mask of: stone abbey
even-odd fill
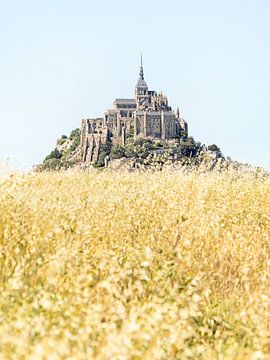
[[[135,87],[135,95],[133,99],[124,99],[116,98],[113,103],[113,109],[107,110],[102,118],[86,119],[82,119],[81,130],[81,143],[83,155],[83,161],[88,162],[93,162],[98,160],[99,155],[102,145],[110,142],[125,145],[127,136],[137,138],[149,138],[153,140],[164,141],[182,137],[183,133],[187,134],[188,130],[188,126],[186,121],[180,117],[179,108],[175,111],[169,106],[167,97],[162,94],[148,89],[144,76],[142,57],[138,81]]]

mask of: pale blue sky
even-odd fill
[[[207,144],[217,143],[225,154],[239,160],[270,167],[270,39],[270,0],[169,0],[165,1],[83,0],[0,0],[0,163],[7,155],[27,165],[40,162],[54,147],[57,138],[80,126],[81,117],[98,117],[110,107],[114,98],[133,96],[134,87],[138,77],[140,52],[143,51],[145,77],[150,89],[164,91],[173,107],[179,106],[182,114],[189,124],[190,134],[197,140]]]

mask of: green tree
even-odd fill
[[[62,135],[60,139],[57,140],[57,145],[61,145],[66,142],[66,140],[69,138],[65,135]]]
[[[61,152],[56,148],[45,158],[45,162],[46,160],[55,159],[60,159],[62,156]]]
[[[180,154],[186,157],[195,157],[199,152],[201,148],[201,143],[197,142],[192,138],[194,137],[190,137],[185,140],[180,142],[178,148],[178,154],[180,151]]]
[[[108,155],[110,155],[111,147],[111,143],[107,142],[107,143],[101,145],[101,150],[100,150],[98,163],[102,166],[106,165],[105,164],[105,157]]]
[[[63,166],[62,161],[61,159],[57,158],[49,158],[51,159],[47,159],[43,162],[42,169],[43,170],[58,170]]]
[[[110,156],[112,160],[115,159],[119,159],[123,157],[126,157],[125,149],[126,148],[118,144],[112,146]]]
[[[80,145],[81,139],[81,131],[78,127],[77,129],[72,130],[70,134],[70,140],[72,140],[71,150],[72,152],[75,151],[76,148]]]
[[[74,140],[75,139],[80,138],[81,134],[81,130],[79,128],[75,128],[77,129],[72,130],[70,134],[70,140]]]
[[[223,156],[221,151],[219,147],[215,144],[210,145],[208,146],[208,150],[213,152],[216,153],[217,157],[221,157]]]

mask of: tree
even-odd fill
[[[181,138],[185,140],[188,138],[188,133],[185,131],[181,131],[180,139]]]
[[[68,138],[66,135],[62,135],[60,139],[57,140],[57,145],[61,145],[65,143]]]
[[[223,156],[221,151],[219,147],[215,144],[210,145],[208,146],[208,150],[215,153],[217,157],[221,157]]]
[[[42,170],[58,170],[63,166],[62,161],[61,159],[53,158],[45,160],[44,161],[42,166]]]
[[[107,143],[101,145],[101,150],[100,150],[98,163],[102,166],[106,165],[105,164],[105,157],[108,155],[110,155],[111,147],[111,143],[107,142]]]
[[[80,138],[81,134],[81,132],[79,128],[75,128],[77,129],[72,130],[70,134],[70,140],[74,140],[75,139]]]
[[[180,142],[178,148],[180,151],[181,155],[185,156],[186,157],[194,157],[198,154],[200,149],[201,149],[201,144],[197,142],[191,137],[190,137]]]
[[[70,134],[70,140],[72,140],[71,151],[73,151],[80,145],[81,139],[81,132],[79,128],[72,130]]]
[[[45,161],[51,159],[60,159],[62,156],[61,152],[56,148],[45,158],[44,162]]]
[[[209,145],[208,148],[209,151],[213,151],[214,152],[219,151],[220,153],[220,148],[215,144],[211,144],[213,145]]]
[[[110,156],[112,160],[115,159],[119,159],[126,156],[125,152],[125,148],[122,146],[118,144],[112,146]]]
[[[133,144],[135,146],[143,146],[143,144],[147,141],[144,139],[139,137],[137,138],[136,138]]]

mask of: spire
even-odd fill
[[[177,105],[176,113],[176,117],[179,118],[180,118],[180,115],[179,108]]]
[[[142,87],[147,88],[147,85],[144,79],[143,63],[142,58],[142,53],[141,55],[141,61],[140,66],[139,77],[136,87]]]
[[[141,54],[141,62],[139,76],[141,80],[144,80],[143,63],[142,58],[142,52]]]

